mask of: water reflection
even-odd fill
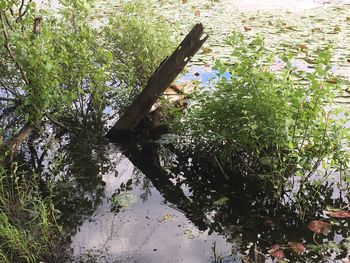
[[[25,158],[35,157],[35,162],[28,162],[42,174],[44,188],[49,189],[45,182],[55,181],[53,190],[55,206],[63,213],[59,220],[67,230],[71,230],[72,249],[76,262],[148,262],[215,262],[218,258],[224,262],[241,262],[243,257],[246,262],[268,262],[273,260],[268,251],[274,244],[280,244],[290,262],[335,262],[345,257],[350,246],[348,221],[326,218],[323,212],[328,206],[337,208],[346,207],[348,200],[346,196],[335,195],[330,182],[316,186],[310,183],[300,193],[300,198],[304,203],[296,205],[290,202],[279,204],[273,201],[273,191],[268,184],[251,177],[246,178],[231,167],[220,167],[213,157],[205,156],[189,151],[178,152],[171,144],[159,145],[159,140],[138,134],[133,138],[115,145],[109,144],[99,135],[101,131],[88,130],[77,136],[69,136],[66,141],[54,147],[54,151],[47,153],[41,149],[41,142],[31,137],[33,149],[27,150]],[[321,219],[331,223],[331,231],[326,235],[316,235],[307,228],[307,222],[316,219]],[[290,248],[290,242],[302,243],[308,250],[304,255],[296,255]],[[127,195],[129,202],[116,204],[116,196]],[[48,154],[48,160],[41,158],[42,154]],[[299,207],[307,207],[306,211],[300,211]]]
[[[207,226],[203,221],[205,217],[183,192],[181,188],[172,183],[167,173],[161,166],[157,157],[157,147],[152,143],[146,145],[133,144],[123,151],[129,158],[122,157],[119,153],[121,160],[115,168],[119,172],[117,177],[112,173],[105,174],[103,178],[106,183],[105,198],[103,202],[91,217],[82,224],[77,234],[72,238],[74,251],[74,255],[81,261],[93,258],[94,262],[114,262],[118,260],[122,262],[210,262],[213,257],[212,250],[214,241],[220,249],[220,254],[226,256],[230,254],[232,245],[226,241],[225,237],[217,235],[208,236],[208,231],[200,231]],[[114,210],[113,195],[127,193],[136,197],[137,201],[127,206]],[[124,187],[131,178],[132,182],[128,190]],[[235,262],[231,256],[227,262]],[[134,165],[139,169],[136,173],[134,170]],[[148,174],[146,178],[140,171]],[[118,149],[114,148],[114,153],[118,153]]]

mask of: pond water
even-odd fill
[[[248,262],[277,262],[276,258],[270,256],[268,250],[275,244],[283,245],[289,262],[343,262],[349,251],[345,248],[350,247],[348,220],[333,221],[331,232],[317,237],[307,227],[307,223],[298,219],[298,211],[281,208],[276,215],[274,204],[270,203],[267,190],[260,189],[256,183],[251,184],[233,179],[226,180],[216,165],[196,158],[189,153],[171,153],[163,146],[149,140],[118,147],[111,144],[100,143],[97,150],[92,145],[82,146],[78,143],[71,143],[65,154],[70,157],[62,176],[69,178],[68,183],[58,190],[61,200],[58,207],[63,213],[61,221],[72,230],[71,245],[75,262],[189,262]],[[289,50],[310,67],[317,47],[324,46],[331,40],[336,44],[334,66],[341,69],[338,74],[343,75],[348,74],[350,50],[343,47],[350,47],[350,5],[350,1],[324,1],[302,0],[280,1],[276,0],[260,1],[247,0],[243,1],[224,0],[220,1],[159,1],[154,5],[166,18],[174,21],[184,33],[196,22],[202,22],[210,36],[207,46],[194,59],[181,81],[190,81],[194,79],[206,84],[213,75],[211,67],[216,58],[229,59],[230,48],[225,44],[225,39],[234,29],[245,33],[248,38],[258,33],[264,35],[269,48],[282,53]],[[315,211],[315,219],[327,218],[321,213],[325,206],[342,207],[348,203],[346,196],[333,197],[333,192],[324,190]],[[107,16],[120,6],[120,1],[100,1],[95,7],[97,17],[101,13]],[[308,248],[307,255],[303,257],[293,254],[290,248],[290,242],[302,243]],[[299,47],[301,43],[307,45],[307,52]]]
[[[211,262],[213,255],[212,250],[214,242],[220,249],[220,255],[230,256],[232,245],[225,237],[216,234],[208,235],[208,230],[201,231],[185,214],[177,205],[167,201],[167,195],[173,195],[171,191],[162,188],[157,189],[152,182],[155,177],[150,179],[135,169],[133,163],[126,157],[117,154],[113,157],[119,161],[115,168],[119,175],[115,177],[115,170],[103,175],[103,179],[106,183],[104,199],[93,215],[83,222],[77,233],[72,239],[73,255],[81,260],[81,254],[85,258],[93,259],[97,262],[197,262]],[[122,183],[126,184],[130,179],[132,182],[120,197],[126,197],[119,200],[121,207],[118,211],[112,209],[114,205],[112,196]],[[182,197],[178,197],[179,203]],[[113,151],[118,152],[115,148]]]
[[[315,235],[307,226],[308,220],[304,222],[298,219],[298,211],[287,207],[280,207],[277,213],[268,189],[264,189],[258,182],[246,181],[233,175],[228,179],[224,177],[217,165],[198,158],[191,153],[174,153],[161,144],[173,138],[169,137],[157,142],[151,140],[130,142],[119,147],[111,144],[86,147],[80,143],[70,144],[71,148],[66,149],[66,175],[69,180],[69,187],[58,187],[57,196],[61,200],[56,207],[64,213],[60,221],[72,229],[71,246],[75,262],[242,262],[242,258],[256,260],[244,262],[276,262],[267,252],[275,243],[285,247],[285,253],[290,262],[341,262],[348,252],[345,248],[350,246],[348,220],[333,221],[331,230],[324,235]],[[348,202],[346,196],[335,195],[326,183],[320,192],[319,201],[314,204],[312,219],[322,218],[327,220],[322,211],[326,205],[333,207],[344,207]],[[302,257],[294,254],[288,247],[291,242],[301,243],[309,249]],[[312,193],[312,185],[305,193]]]

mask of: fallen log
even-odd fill
[[[200,23],[195,25],[174,52],[164,60],[150,78],[146,86],[116,123],[109,131],[106,136],[110,140],[114,141],[120,132],[132,131],[147,114],[148,114],[152,107],[159,97],[176,78],[193,56],[201,47],[208,37],[208,35],[201,39],[203,32],[203,27]]]

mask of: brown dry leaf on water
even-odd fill
[[[185,4],[189,1],[187,0],[182,0],[182,3]]]
[[[280,245],[278,244],[276,244],[272,246],[268,251],[269,254],[270,252],[270,254],[275,252],[280,249]]]
[[[306,44],[300,44],[297,46],[298,50],[299,50],[303,52],[307,52],[309,48],[308,47]]]
[[[271,256],[275,257],[276,259],[280,260],[284,258],[284,252],[282,250],[278,250],[273,253],[271,253]]]
[[[332,78],[327,79],[327,83],[336,84],[337,83],[337,79],[334,77],[330,77]]]
[[[290,247],[296,254],[300,255],[304,253],[306,249],[304,245],[300,243],[294,242],[290,242],[288,243]]]
[[[246,32],[251,30],[251,27],[246,26],[243,27],[245,31]]]
[[[280,245],[278,244],[276,244],[272,246],[268,251],[269,254],[279,260],[280,260],[284,258],[284,252],[280,249]]]
[[[202,51],[204,54],[211,53],[213,50],[210,48],[204,47],[203,49],[202,47]]]
[[[310,230],[317,234],[323,234],[325,235],[329,233],[330,231],[330,224],[324,221],[320,220],[312,220],[314,221],[310,221],[307,226]]]
[[[338,25],[334,27],[334,32],[337,33],[341,31],[341,29]]]
[[[339,210],[337,211],[323,211],[325,215],[330,216],[328,217],[339,218],[350,218],[350,211],[348,210]]]

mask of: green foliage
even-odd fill
[[[101,121],[105,107],[112,104],[118,109],[124,108],[132,99],[135,94],[146,84],[147,80],[163,59],[171,53],[174,43],[170,36],[170,27],[164,19],[151,10],[149,2],[137,0],[125,3],[122,11],[111,18],[109,24],[96,30],[86,18],[89,13],[90,1],[61,1],[62,6],[56,15],[45,11],[38,11],[33,1],[20,10],[20,1],[2,1],[0,25],[0,98],[0,110],[22,122],[27,122],[37,127],[45,116],[52,122],[71,129],[80,126],[86,126],[87,120],[92,119]]]
[[[111,57],[110,53],[97,44],[97,32],[87,22],[84,15],[87,11],[84,4],[79,2],[86,1],[70,2],[66,1],[59,17],[44,12],[40,13],[36,12],[34,2],[27,5],[25,11],[17,16],[12,14],[9,3],[7,9],[1,11],[0,66],[1,95],[5,94],[16,106],[15,112],[17,118],[22,119],[34,125],[38,125],[45,115],[54,116],[58,118],[62,116],[74,118],[78,121],[84,117],[85,111],[102,111],[104,107],[104,94],[107,89],[106,83],[108,75],[106,73]],[[19,10],[18,6],[14,6],[15,10]]]
[[[115,16],[111,17],[108,25],[103,31],[104,37],[105,45],[110,52],[115,56],[112,65],[112,71],[114,73],[114,82],[122,86],[118,89],[119,95],[117,108],[123,108],[129,104],[137,93],[145,86],[149,78],[159,65],[174,49],[174,41],[171,37],[171,30],[170,26],[163,17],[157,14],[151,7],[151,2],[136,0],[125,4],[121,13],[117,13]]]
[[[6,171],[2,166],[0,173],[0,254],[1,262],[34,262],[43,261],[45,257],[52,256],[53,248],[52,243],[59,233],[59,229],[55,222],[55,214],[57,214],[49,198],[43,199],[38,188],[38,178],[26,179],[27,174],[19,171],[14,163],[12,171]]]
[[[51,204],[52,193],[45,199],[38,188],[39,180],[33,172],[21,173],[4,169],[3,163],[13,158],[4,157],[2,152],[18,134],[25,138],[19,139],[20,144],[29,136],[33,149],[36,141],[42,140],[48,143],[44,147],[43,158],[51,143],[44,140],[53,132],[51,128],[45,131],[46,127],[58,126],[77,135],[94,135],[96,126],[103,129],[104,109],[112,104],[119,109],[128,104],[137,90],[144,86],[148,78],[164,58],[172,52],[173,42],[170,36],[170,27],[162,18],[152,11],[148,2],[138,0],[127,2],[122,11],[114,16],[108,24],[101,28],[97,28],[87,18],[90,13],[91,0],[60,0],[61,8],[54,13],[44,10],[38,10],[34,1],[0,0],[0,152],[0,248],[0,261],[17,262],[27,261],[32,262],[46,261],[45,257],[51,255],[53,246],[52,241],[55,235],[55,217],[58,213]],[[21,134],[22,127],[30,127],[31,134]],[[45,126],[43,122],[49,122],[51,126]],[[98,129],[98,134],[102,136],[102,129]],[[55,161],[49,168],[54,168]],[[47,182],[41,182],[45,187]],[[9,166],[16,166],[10,162]]]
[[[211,88],[205,88],[193,97],[189,108],[177,123],[179,131],[191,143],[185,147],[193,147],[199,152],[211,155],[218,156],[219,161],[235,170],[239,169],[242,175],[264,178],[273,185],[276,191],[276,197],[280,197],[283,191],[293,190],[292,181],[301,183],[301,188],[313,174],[322,175],[319,184],[328,175],[330,170],[337,171],[347,169],[349,156],[344,147],[348,144],[349,129],[344,127],[348,114],[343,118],[336,117],[341,113],[340,108],[333,103],[334,96],[341,91],[339,86],[329,83],[328,80],[332,77],[329,71],[330,49],[319,50],[315,72],[303,72],[293,67],[290,57],[282,56],[286,67],[279,73],[274,72],[269,68],[274,64],[273,56],[266,56],[262,37],[257,37],[250,43],[245,43],[241,34],[233,34],[229,41],[233,48],[232,64],[217,63],[216,67],[221,74],[227,71],[232,74],[229,80],[223,78]],[[298,180],[288,180],[295,176]],[[323,169],[318,170],[321,164]]]

